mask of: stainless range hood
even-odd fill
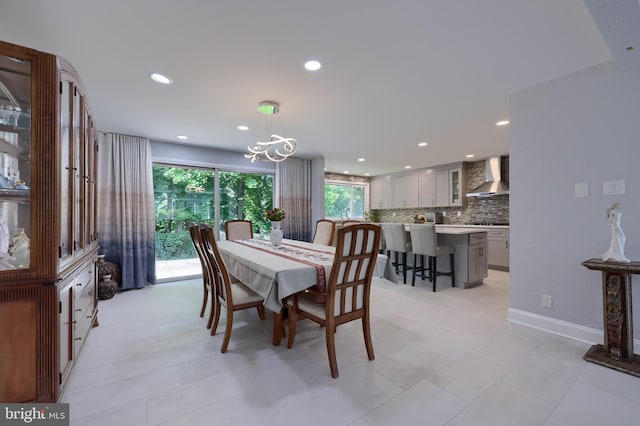
[[[507,183],[502,180],[502,157],[491,157],[486,160],[485,169],[485,182],[465,195],[468,197],[486,197],[509,194],[509,188]]]

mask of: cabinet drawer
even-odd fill
[[[469,234],[469,245],[474,244],[485,243],[487,240],[487,234],[485,233],[472,233],[474,234]]]
[[[487,231],[489,238],[508,238],[509,236],[509,230],[507,229],[492,229]]]
[[[93,264],[91,263],[86,265],[78,271],[75,277],[74,290],[76,297],[80,295],[84,292],[85,288],[89,286],[93,281],[94,276],[93,269]]]

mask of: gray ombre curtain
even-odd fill
[[[155,283],[155,213],[151,149],[149,140],[145,138],[117,134],[101,133],[99,137],[98,166],[98,194],[99,198],[98,225],[100,252],[105,255],[106,260],[120,265],[122,278],[121,289],[142,288],[149,284]]]
[[[291,157],[277,165],[279,183],[278,184],[279,195],[278,199],[279,203],[279,207],[284,209],[286,213],[286,218],[282,223],[282,228],[284,233],[284,237],[301,241],[311,241],[311,231],[310,227],[311,215],[311,161]]]

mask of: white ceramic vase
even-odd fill
[[[281,246],[283,236],[283,232],[281,228],[281,221],[271,221],[271,229],[269,234],[271,245],[272,247],[277,248]]]

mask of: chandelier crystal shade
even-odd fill
[[[258,140],[255,146],[248,146],[249,153],[244,155],[246,158],[250,158],[252,163],[256,161],[271,160],[269,161],[279,162],[283,161],[293,154],[294,154],[297,148],[297,141],[293,138],[283,137],[271,132],[271,123],[273,116],[279,112],[279,106],[276,102],[268,101],[261,101],[258,106],[258,110],[261,114],[258,120],[257,132],[259,131],[260,123],[263,114],[265,119],[265,133],[269,140]]]

